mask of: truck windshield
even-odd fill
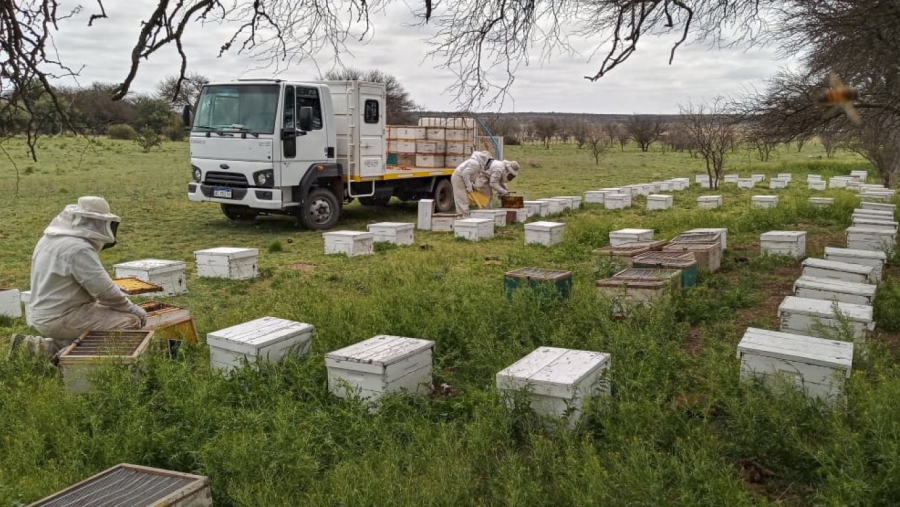
[[[280,87],[276,85],[213,85],[204,87],[200,95],[192,131],[196,132],[233,130],[252,133],[269,134],[274,133],[276,115]]]

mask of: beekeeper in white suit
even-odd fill
[[[492,160],[490,153],[481,151],[475,151],[472,155],[458,166],[453,173],[451,177],[451,184],[453,189],[456,212],[462,214],[464,219],[469,216],[469,199],[468,194],[474,190],[475,181],[481,173],[485,170]]]
[[[99,252],[116,244],[119,217],[110,213],[110,206],[103,197],[88,196],[79,198],[77,205],[69,205],[52,220],[34,249],[31,270],[31,325],[41,333],[42,337],[26,337],[31,351],[53,355],[70,344],[85,331],[102,331],[116,329],[140,329],[146,323],[146,312],[132,302],[112,280],[100,262]]]
[[[508,183],[517,177],[519,170],[519,165],[517,161],[495,160],[490,163],[487,169],[477,179],[474,186],[475,190],[488,196],[488,209],[492,208],[493,193],[496,192],[500,197],[509,194]]]

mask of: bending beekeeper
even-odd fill
[[[492,208],[493,193],[496,192],[500,196],[504,196],[510,193],[508,183],[517,177],[519,170],[519,165],[517,161],[495,160],[490,163],[487,170],[482,173],[476,181],[475,190],[487,196],[488,200],[487,209]]]
[[[103,197],[87,196],[78,199],[78,205],[69,205],[52,220],[34,249],[31,270],[31,325],[41,333],[43,337],[24,337],[32,351],[54,355],[70,344],[85,331],[104,331],[118,329],[139,329],[146,324],[146,312],[131,301],[112,280],[100,262],[99,252],[115,245],[120,217],[110,213],[110,206]]]
[[[458,166],[454,171],[451,177],[451,184],[453,189],[456,212],[462,214],[465,219],[469,216],[469,193],[474,191],[475,181],[481,173],[485,170],[492,160],[490,153],[481,151],[475,151],[472,155]]]

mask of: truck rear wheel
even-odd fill
[[[337,222],[340,216],[341,208],[340,202],[336,196],[329,190],[324,188],[316,188],[310,191],[300,208],[299,219],[303,226],[310,230],[326,230],[332,228]]]
[[[260,214],[255,210],[246,206],[226,204],[221,204],[221,209],[223,213],[229,220],[238,221],[252,221]]]
[[[433,198],[435,202],[435,211],[439,213],[444,213],[452,211],[454,208],[454,202],[453,189],[449,179],[440,179],[435,185],[433,193]]]

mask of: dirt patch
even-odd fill
[[[689,356],[694,357],[698,356],[700,354],[702,347],[702,340],[703,338],[702,333],[699,327],[692,327],[689,331],[687,339],[685,341],[684,347]]]
[[[825,246],[846,248],[846,233],[841,231],[827,233],[821,232],[814,234],[807,234],[806,251],[806,257],[824,258],[824,250]]]
[[[314,270],[317,266],[313,264],[305,263],[295,263],[288,265],[288,267],[295,270],[306,271],[310,271]]]

